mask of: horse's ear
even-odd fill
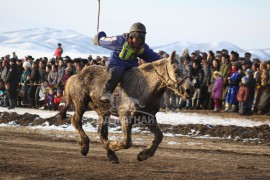
[[[176,51],[173,51],[170,57],[169,58],[169,62],[172,63],[173,63],[174,57],[175,59]]]

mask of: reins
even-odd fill
[[[163,76],[159,74],[155,67],[153,65],[153,68],[156,73],[162,80],[169,89],[173,90],[177,89],[176,88],[174,85],[169,84],[169,83]],[[166,63],[166,71],[169,81],[171,81],[175,84],[177,84],[177,88],[184,82],[184,80],[188,78],[188,76],[185,76],[181,81],[177,82],[176,82],[172,79],[171,78],[169,75],[167,65],[167,61]],[[180,96],[182,96],[184,95],[179,93]]]

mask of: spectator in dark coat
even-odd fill
[[[200,109],[201,95],[201,85],[203,81],[204,77],[204,73],[200,63],[199,61],[195,61],[194,60],[193,65],[192,82],[194,86],[195,90],[195,92],[192,99],[192,108],[195,109]]]
[[[35,106],[37,108],[39,108],[39,95],[40,89],[44,81],[47,81],[46,76],[46,62],[44,60],[40,60],[38,63],[38,67],[39,77],[38,84],[36,88],[35,97],[35,103],[36,101]]]
[[[200,84],[202,93],[201,100],[201,106],[204,108],[202,109],[207,109],[209,103],[210,93],[208,92],[208,88],[210,84],[211,76],[211,72],[210,68],[209,63],[207,60],[203,60],[202,62],[203,68],[204,76],[201,86]]]
[[[7,77],[5,81],[7,92],[9,98],[10,106],[9,105],[8,109],[14,109],[16,107],[17,97],[17,89],[19,84],[20,78],[19,70],[16,63],[16,59],[15,58],[11,58],[10,61],[10,66],[9,71]]]
[[[245,114],[250,115],[252,111],[252,109],[255,93],[256,85],[257,83],[253,75],[253,71],[251,69],[247,69],[245,73],[245,74],[248,79],[247,84],[246,82],[246,86],[250,89],[250,93],[248,97],[247,108],[247,113]]]
[[[7,77],[7,75],[9,71],[9,66],[10,66],[8,61],[6,57],[5,57],[2,62],[2,69],[1,74],[1,78],[5,83],[5,81]],[[6,87],[5,90],[3,100],[3,107],[9,107],[9,98],[8,100],[6,93],[7,95]]]
[[[32,63],[32,71],[30,77],[30,86],[29,90],[27,94],[29,101],[29,108],[35,108],[35,95],[37,87],[37,85],[39,81],[39,77],[38,62],[36,62],[36,61]]]

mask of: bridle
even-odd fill
[[[154,65],[153,67],[156,73],[162,80],[167,87],[168,88],[174,91],[178,92],[179,85],[180,87],[188,77],[187,75],[182,79],[178,82],[174,81],[170,76],[168,70],[167,63],[168,63],[166,60],[165,64],[166,62],[165,68],[166,66],[166,76],[168,77],[167,81],[161,74],[157,73],[159,72],[155,69]],[[183,93],[179,94],[179,95],[183,96]],[[170,81],[173,83],[172,85],[170,82]]]

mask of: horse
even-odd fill
[[[142,161],[154,155],[158,146],[162,142],[163,134],[157,123],[156,114],[159,110],[162,96],[167,88],[184,97],[190,97],[195,90],[190,80],[187,76],[187,72],[184,65],[179,61],[179,57],[174,51],[169,58],[162,59],[133,68],[125,72],[119,83],[119,88],[122,93],[118,93],[121,99],[117,106],[114,106],[113,103],[101,103],[99,100],[102,94],[102,90],[105,83],[108,78],[106,67],[96,65],[84,67],[81,72],[76,75],[71,76],[66,83],[64,92],[66,100],[66,105],[59,113],[59,117],[62,119],[66,118],[66,112],[72,102],[75,109],[75,113],[71,118],[71,122],[79,134],[80,139],[79,143],[81,147],[80,151],[83,156],[88,155],[90,140],[86,134],[82,127],[82,116],[87,109],[95,110],[98,115],[98,133],[105,149],[107,150],[107,156],[112,163],[119,163],[119,160],[115,152],[122,149],[127,149],[132,146],[131,131],[133,124],[140,123],[148,127],[150,132],[154,134],[154,139],[151,145],[137,155],[137,160]],[[114,141],[108,140],[108,127],[110,116],[116,112],[121,124],[123,141]]]

